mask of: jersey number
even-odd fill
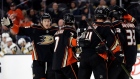
[[[126,32],[128,35],[127,34],[128,45],[136,45],[135,34],[135,30],[126,30]]]
[[[91,40],[92,32],[87,32],[86,38],[90,40]]]
[[[58,45],[59,39],[59,37],[55,37],[55,46],[54,51],[55,53]]]

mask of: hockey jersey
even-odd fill
[[[1,42],[1,50],[3,50],[6,46],[7,48],[7,44],[2,41]]]
[[[67,66],[72,64],[73,63],[77,62],[77,59],[75,54],[72,50],[72,47],[76,45],[72,44],[72,38],[77,36],[74,35],[76,34],[76,30],[71,26],[66,26],[62,28],[56,32],[54,36],[55,36],[55,46],[54,50],[53,65],[53,69],[56,70]]]
[[[126,22],[128,23],[124,22],[122,22],[117,20],[113,22],[113,28],[115,31],[115,33],[117,37],[118,38],[120,43],[122,47],[122,51],[124,52],[125,59],[125,63],[131,65],[133,65],[135,63],[137,54],[137,44],[136,37],[137,39],[136,35],[136,31],[135,28],[136,28],[134,23],[132,22]]]
[[[31,43],[29,42],[23,47],[21,47],[21,52],[24,54],[32,54],[33,50],[33,47]]]
[[[99,35],[106,44],[108,47],[112,52],[108,52],[111,53],[115,52],[120,51],[119,44],[116,40],[116,38],[113,32],[111,31],[110,26],[111,25],[106,24],[103,22],[96,22],[93,26],[96,31],[97,31]],[[83,47],[82,50],[83,51],[82,54],[82,58],[86,58],[85,59],[90,56],[91,56],[97,53],[96,48],[101,42],[101,41],[98,36],[93,30],[90,26],[89,26],[87,30],[87,32],[85,36],[86,39],[90,40],[90,45],[86,47]],[[107,59],[107,54],[105,53],[101,54],[97,54],[100,55],[102,58]]]
[[[11,29],[11,31],[15,32],[15,34],[21,35],[25,35],[30,37],[32,41],[33,48],[34,54],[33,53],[34,57],[34,60],[44,61],[48,62],[52,62],[53,52],[54,46],[53,41],[54,43],[54,37],[53,37],[55,32],[58,30],[58,27],[53,27],[49,29],[45,29],[40,26],[36,25],[32,25],[34,26],[28,28],[20,27],[16,25],[14,25]]]
[[[1,52],[0,52],[2,56],[5,54],[21,54],[20,48],[14,43],[12,43],[12,45],[8,47],[7,45]]]
[[[12,11],[14,10],[9,10],[8,12],[8,16],[12,21],[13,23],[19,25],[21,19],[22,21],[24,18],[21,10],[19,9],[15,9],[17,10]]]

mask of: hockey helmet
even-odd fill
[[[2,37],[9,37],[9,34],[7,33],[2,33]]]
[[[6,42],[10,42],[11,41],[12,43],[12,38],[11,37],[7,37],[6,40]]]
[[[45,13],[41,16],[40,20],[41,18],[41,22],[43,19],[50,19],[50,21],[52,21],[51,17],[49,13]]]
[[[26,42],[24,38],[20,38],[18,41],[18,43],[19,45],[23,43],[24,42]]]
[[[115,18],[117,20],[122,20],[122,13],[119,11],[113,10],[109,12],[109,17],[110,19]]]
[[[100,6],[96,8],[94,12],[95,18],[96,19],[107,19],[109,12],[110,11],[109,8],[108,8],[105,6]]]

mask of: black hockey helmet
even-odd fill
[[[124,10],[120,7],[116,5],[116,7],[115,5],[109,13],[109,17],[110,19],[115,18],[117,20],[122,20],[122,16],[124,15]]]
[[[71,25],[75,23],[75,19],[73,15],[69,13],[68,13],[63,16],[63,20],[64,20],[66,25],[69,24],[67,25]]]
[[[50,19],[50,21],[52,21],[51,17],[49,13],[45,13],[41,16],[40,20],[42,21],[44,19]]]
[[[109,19],[115,18],[117,20],[122,20],[122,13],[119,11],[113,10],[109,12]]]
[[[100,6],[96,8],[94,12],[95,18],[96,19],[107,19],[108,16],[110,11],[109,8],[108,8],[105,6]]]

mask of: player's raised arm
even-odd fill
[[[11,33],[15,35],[15,34],[22,35],[31,35],[33,31],[34,30],[30,27],[28,28],[22,27],[19,25],[13,24],[13,23],[10,18],[6,17],[4,17],[1,19],[1,23],[3,27],[8,27],[6,28],[10,29]]]

